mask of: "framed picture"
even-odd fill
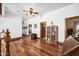
[[[29,27],[32,27],[32,24],[29,24]]]
[[[37,24],[34,24],[34,28],[37,28]]]

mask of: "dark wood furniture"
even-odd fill
[[[33,33],[31,35],[31,39],[37,39],[37,34]]]

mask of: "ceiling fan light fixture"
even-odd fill
[[[35,16],[35,15],[40,13],[36,12],[35,12],[33,8],[29,8],[29,10],[21,10],[24,12],[25,12],[26,15],[31,16]],[[19,12],[20,12],[20,11],[16,11]]]

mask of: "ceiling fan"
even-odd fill
[[[35,15],[40,13],[36,12],[35,12],[33,8],[29,8],[29,10],[23,10],[21,11],[26,12],[26,15],[30,15],[35,16]]]

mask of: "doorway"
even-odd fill
[[[40,25],[40,37],[43,38],[41,39],[46,38],[46,22],[41,22]]]
[[[69,35],[73,35],[74,34],[78,31],[79,27],[78,28],[79,24],[78,26],[79,22],[79,16],[73,16],[75,17],[70,17],[65,19],[65,31],[66,29],[65,34],[65,38],[69,36]]]
[[[32,24],[29,24],[29,36],[32,32]]]

